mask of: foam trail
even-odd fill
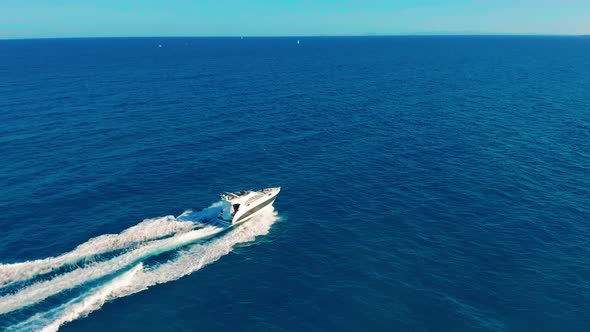
[[[138,248],[106,261],[96,263],[61,275],[49,280],[38,282],[22,289],[16,293],[0,297],[0,314],[7,313],[36,303],[65,290],[70,289],[113,273],[139,261],[161,253],[173,250],[181,246],[194,241],[211,236],[223,230],[222,228],[212,226],[208,226],[201,229],[179,234],[173,237],[152,241]]]
[[[55,332],[64,324],[85,316],[94,311],[99,310],[106,301],[112,300],[123,297],[145,290],[154,285],[176,280],[200,269],[204,266],[213,262],[232,251],[236,244],[253,241],[258,236],[267,234],[273,223],[279,218],[271,207],[260,215],[222,236],[207,243],[195,245],[183,252],[174,260],[160,265],[150,269],[136,268],[85,296],[82,300],[78,299],[44,314],[38,314],[23,322],[9,328],[10,331],[21,331],[40,330],[44,332]]]
[[[207,208],[197,212],[191,211],[193,210],[188,210],[182,213],[177,219],[181,221],[185,221],[187,220],[192,221],[209,220],[215,218],[219,213],[223,205],[221,201],[220,201],[213,204]]]
[[[233,231],[223,236],[208,243],[194,245],[188,250],[181,253],[174,261],[158,266],[154,269],[142,271],[135,276],[134,288],[129,288],[125,291],[133,291],[126,294],[122,292],[123,296],[146,289],[154,285],[171,281],[176,280],[193,272],[231,252],[236,244],[254,241],[257,236],[266,235],[273,223],[277,220],[277,216],[272,209],[247,222]]]
[[[36,260],[10,264],[0,264],[0,287],[6,286],[14,282],[27,280],[39,275],[48,273],[65,265],[79,262],[85,258],[117,250],[126,248],[132,245],[146,241],[192,230],[195,225],[189,221],[179,221],[172,216],[166,216],[161,218],[151,219],[147,219],[134,226],[131,227],[118,234],[108,234],[99,236],[91,239],[75,248],[74,250],[59,256]]]
[[[71,306],[67,312],[58,319],[46,326],[40,331],[47,332],[57,331],[62,324],[75,320],[80,317],[88,315],[89,313],[98,309],[107,301],[116,298],[117,292],[123,292],[127,289],[132,289],[136,275],[143,270],[143,266],[141,263],[121,276],[115,279],[111,282],[83,300],[83,301]]]
[[[9,327],[7,331],[57,331],[62,324],[72,321],[89,313],[99,308],[115,294],[115,290],[120,291],[128,287],[132,287],[134,276],[143,269],[143,264],[139,263],[135,267],[116,278],[93,293],[89,296],[85,297],[81,296],[55,309],[45,313],[45,318],[43,314],[34,315],[31,319],[14,326]],[[59,311],[62,311],[62,315],[55,319]],[[48,325],[40,326],[43,321]]]

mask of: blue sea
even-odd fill
[[[227,38],[138,38],[2,40],[0,48],[0,331],[367,331],[590,331],[590,37],[460,36],[403,36],[389,37]],[[206,221],[219,205],[219,192],[282,186],[273,209],[234,229],[220,233]]]

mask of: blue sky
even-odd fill
[[[315,0],[283,0],[279,1],[261,0],[193,0],[94,0],[0,0],[0,38],[86,37],[97,36],[199,36],[356,35],[369,34],[460,33],[572,34],[590,34],[590,0],[512,0],[438,0],[402,0],[396,1],[374,0]]]

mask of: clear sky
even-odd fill
[[[581,34],[590,34],[590,0],[388,0],[274,0],[93,0],[0,0],[0,38],[80,37],[103,36],[267,36],[338,35],[440,33],[452,33]]]

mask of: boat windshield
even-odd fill
[[[235,216],[235,212],[236,214],[240,206],[240,204],[233,204],[231,213],[233,217],[234,214]]]

